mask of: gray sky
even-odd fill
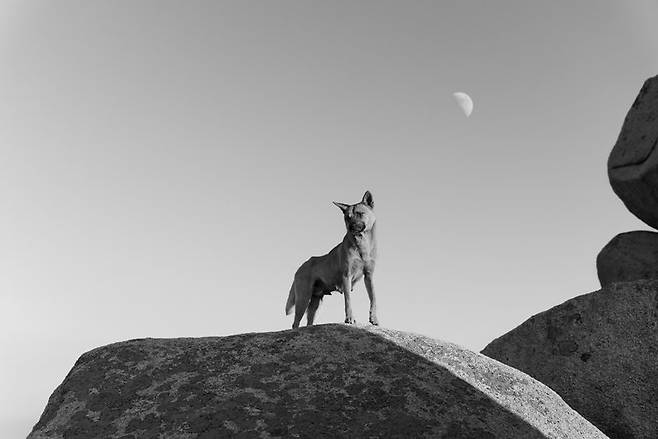
[[[38,419],[50,395],[81,353],[97,346],[129,338],[199,336],[288,329],[293,321],[282,312],[295,269],[309,256],[323,254],[340,241],[345,231],[340,211],[330,202],[357,203],[367,188],[373,192],[378,218],[379,260],[375,278],[381,325],[451,341],[476,350],[531,316],[568,299],[597,289],[595,254],[618,232],[648,228],[625,209],[607,183],[606,161],[626,113],[645,79],[658,73],[657,2],[647,1],[471,1],[449,2],[247,2],[2,2],[0,8],[0,343],[0,433],[4,437],[24,436]],[[320,324],[344,319],[342,295],[327,296],[319,312]],[[456,91],[467,91],[476,103],[471,118],[464,117],[450,95]],[[362,282],[355,289],[355,318],[367,322],[367,296]]]

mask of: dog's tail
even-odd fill
[[[286,304],[285,310],[286,316],[290,314],[295,304],[295,292],[294,290],[295,288],[294,281],[291,287],[288,298]]]

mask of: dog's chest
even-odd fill
[[[348,271],[353,277],[358,277],[360,278],[363,273],[364,269],[365,263],[361,258],[355,258],[350,261]]]
[[[354,277],[359,278],[374,265],[374,259],[371,255],[369,251],[365,249],[354,248],[348,255],[348,273]]]

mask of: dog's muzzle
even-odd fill
[[[360,233],[364,231],[366,227],[365,224],[366,223],[355,223],[350,225],[350,231],[353,233]]]

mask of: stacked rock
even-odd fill
[[[598,291],[578,296],[532,317],[511,331],[494,340],[481,353],[522,371],[548,386],[560,395],[566,403],[598,428],[611,439],[658,439],[658,362],[655,357],[658,350],[658,280],[639,280],[641,281],[615,283]]]
[[[598,291],[580,295],[531,317],[516,328],[493,341],[483,350],[483,354],[528,374],[557,392],[565,402],[612,439],[658,439],[658,290],[658,233],[651,231],[633,231],[616,235],[597,255],[597,269],[602,288]],[[631,212],[651,227],[658,228],[658,113],[658,76],[647,80],[627,114],[620,134],[608,160],[608,174],[612,188]]]
[[[610,154],[607,165],[610,184],[629,211],[652,228],[658,229],[658,76],[646,80],[638,95],[627,114],[617,141]],[[600,282],[603,287],[619,282],[625,282],[644,279],[658,279],[658,233],[646,231],[635,231],[618,234],[603,248],[597,257],[597,271]]]

